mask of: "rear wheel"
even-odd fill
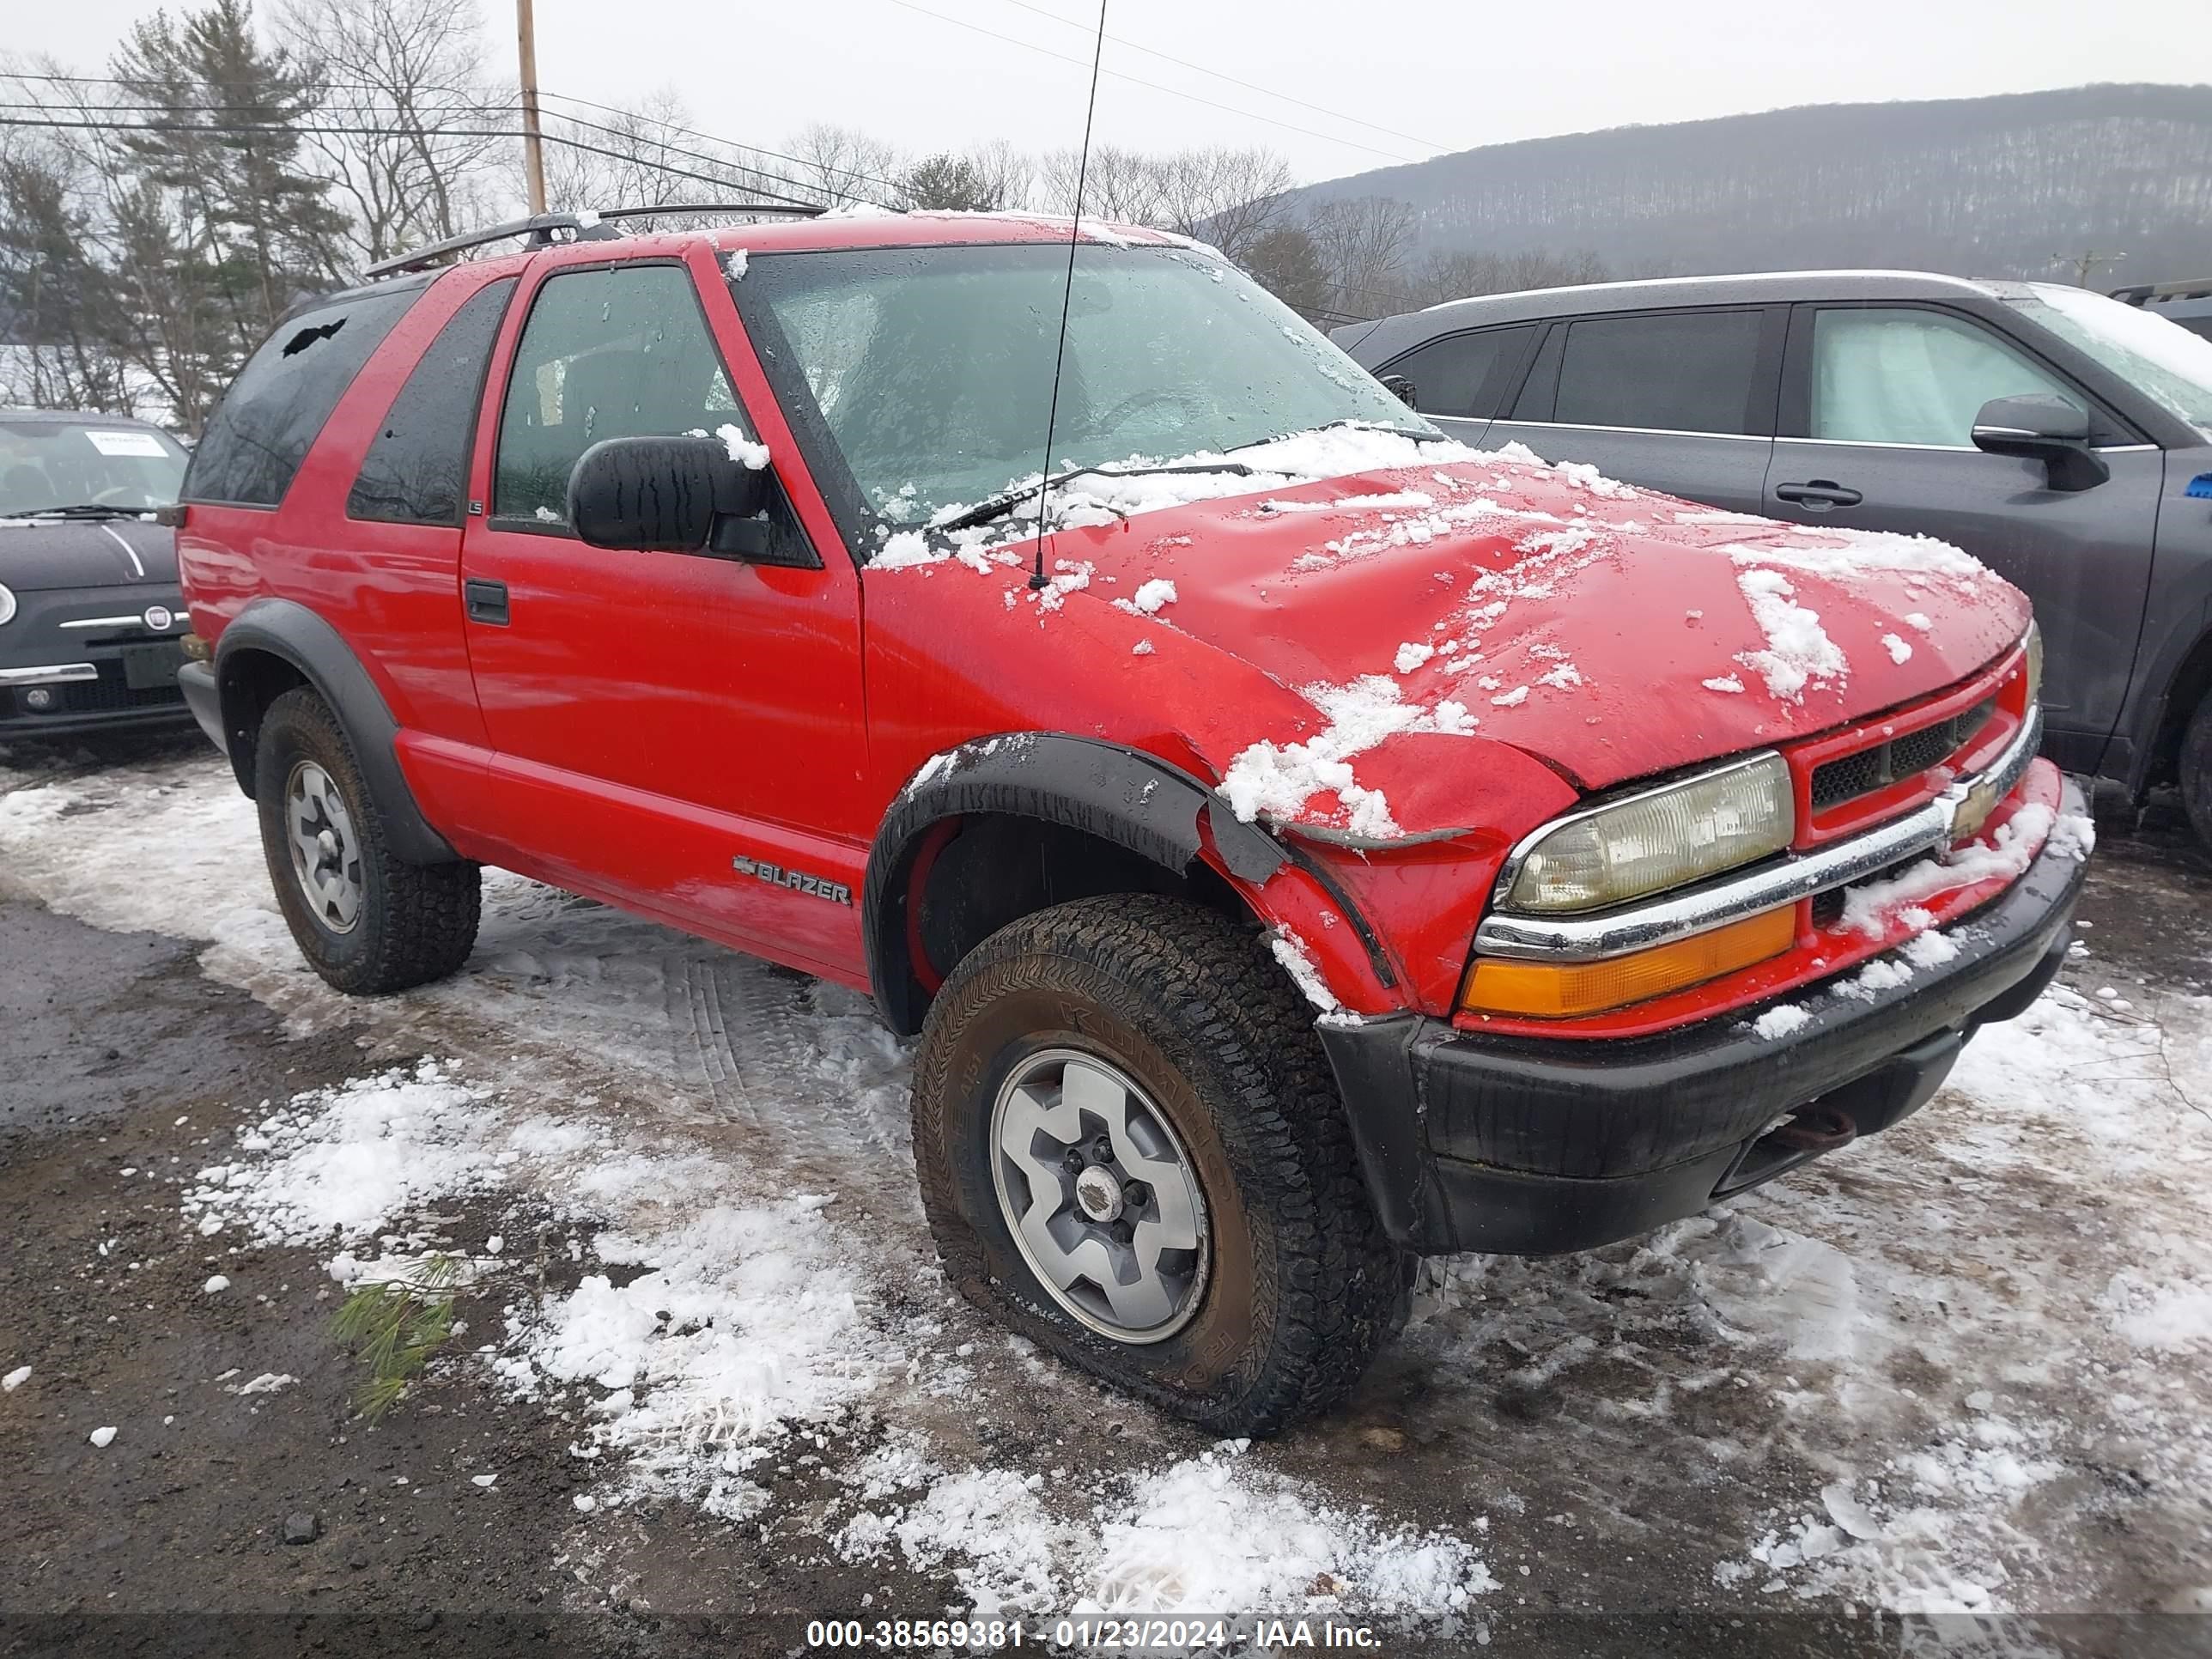
[[[2179,781],[2185,807],[2197,837],[2208,850],[2212,850],[2212,694],[2208,694],[2200,702],[2185,732],[2179,757]]]
[[[480,915],[480,866],[465,862],[427,866],[405,863],[391,853],[374,802],[363,784],[349,742],[327,704],[313,691],[301,687],[282,695],[265,710],[257,744],[254,775],[265,859],[281,908],[298,946],[317,973],[335,988],[356,994],[385,994],[446,976],[465,963],[474,944]]]
[[[1223,1435],[1267,1433],[1342,1398],[1403,1318],[1404,1262],[1375,1219],[1310,1011],[1249,930],[1199,906],[1158,896],[1115,896],[1061,905],[1012,923],[964,958],[932,1005],[917,1060],[913,1110],[922,1197],[947,1273],[969,1299],[1024,1335],[1105,1380]]]

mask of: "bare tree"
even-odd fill
[[[1401,291],[1401,275],[1412,246],[1418,220],[1414,209],[1406,202],[1377,195],[1323,201],[1310,210],[1307,225],[1329,283],[1329,307],[1349,314],[1376,316],[1392,307]]]
[[[319,71],[326,125],[348,131],[315,134],[307,141],[349,221],[343,241],[358,262],[373,262],[415,246],[453,235],[483,216],[503,139],[476,136],[511,124],[512,98],[488,88],[478,73],[483,57],[481,19],[473,0],[286,0],[276,19],[276,33],[295,55]]]
[[[1288,216],[1285,194],[1295,182],[1289,163],[1279,153],[1265,148],[1218,147],[1182,150],[1161,159],[1158,165],[1162,227],[1210,243],[1232,261],[1243,264],[1256,242]]]
[[[1168,214],[1159,158],[1116,145],[1101,144],[1091,149],[1086,167],[1079,150],[1062,150],[1046,154],[1040,166],[1041,194],[1045,210],[1065,215],[1074,211],[1080,181],[1084,216],[1135,224],[1164,225]]]
[[[814,123],[792,137],[785,144],[789,161],[787,180],[813,199],[830,204],[860,202],[889,204],[897,192],[897,180],[906,166],[897,149],[856,129],[828,123]]]

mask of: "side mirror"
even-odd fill
[[[1380,376],[1380,385],[1408,407],[1417,407],[1417,388],[1415,383],[1407,376],[1394,374]]]
[[[641,436],[606,439],[587,448],[572,471],[568,494],[568,520],[580,539],[592,547],[630,550],[708,554],[771,563],[763,511],[768,504],[769,474],[734,461],[720,439]]]
[[[1990,400],[1978,411],[1970,434],[1975,447],[1985,453],[2044,461],[2051,489],[2074,493],[2106,483],[2110,475],[2109,465],[2089,447],[2089,419],[2083,410],[2055,397],[2027,396]]]

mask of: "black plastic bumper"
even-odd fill
[[[2086,865],[2070,854],[2045,851],[2007,891],[1947,930],[1959,953],[1939,969],[1916,969],[1908,984],[1861,1000],[1820,987],[1790,996],[1810,1018],[1786,1038],[1764,1039],[1753,1030],[1753,1008],[1653,1037],[1616,1041],[1492,1038],[1460,1032],[1445,1022],[1414,1015],[1322,1029],[1373,1199],[1388,1232],[1403,1247],[1428,1255],[1474,1250],[1535,1255],[1583,1249],[1639,1234],[1766,1180],[1825,1150],[1805,1128],[1771,1134],[1779,1118],[1810,1108],[1802,1122],[1848,1126],[1844,1139],[1886,1129],[1933,1096],[1975,1028],[2021,1013],[2057,974]]]
[[[210,664],[198,661],[185,663],[179,671],[178,680],[185,704],[197,724],[219,750],[228,753],[221,704],[220,688]]]

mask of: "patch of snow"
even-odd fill
[[[1414,672],[1437,653],[1437,647],[1420,642],[1405,642],[1399,646],[1394,659],[1395,671],[1402,675]]]
[[[738,463],[750,471],[762,471],[769,466],[771,458],[768,446],[750,438],[734,423],[726,423],[716,428],[715,435],[722,440],[731,459]]]
[[[1911,646],[1895,633],[1887,633],[1881,636],[1881,642],[1889,654],[1893,663],[1901,665],[1910,659],[1913,653]]]
[[[1278,924],[1273,928],[1270,943],[1273,955],[1288,972],[1309,1002],[1322,1014],[1339,1012],[1342,1004],[1328,987],[1308,945],[1286,924]]]
[[[1273,514],[1370,511],[1394,509],[1424,509],[1435,506],[1434,497],[1421,491],[1402,491],[1346,496],[1320,501],[1266,499],[1261,503],[1260,511]]]
[[[1902,619],[1909,625],[1920,631],[1929,631],[1934,626],[1931,619],[1923,613],[1916,611],[1907,613]]]
[[[12,1393],[27,1381],[33,1373],[33,1366],[26,1364],[14,1369],[0,1377],[0,1391]]]
[[[1768,642],[1764,649],[1740,653],[1735,659],[1760,674],[1771,695],[1780,700],[1802,702],[1807,687],[1839,684],[1848,671],[1848,659],[1820,626],[1819,614],[1794,602],[1795,589],[1782,574],[1770,569],[1749,569],[1739,574],[1738,586]]]
[[[1746,689],[1741,678],[1734,675],[1705,679],[1701,683],[1705,689],[1718,693],[1731,694],[1741,694]]]
[[[230,1285],[230,1280],[225,1276],[218,1273],[209,1278],[203,1285],[204,1293],[213,1294],[227,1291]]]
[[[1501,708],[1514,708],[1526,702],[1530,696],[1530,690],[1528,685],[1523,684],[1490,698],[1492,706]]]
[[[1131,654],[1135,655],[1153,654],[1155,647],[1150,640],[1139,640],[1131,648]]]
[[[1784,1003],[1766,1011],[1751,1023],[1755,1035],[1765,1040],[1778,1040],[1795,1033],[1810,1024],[1812,1017],[1808,1011],[1797,1005]]]
[[[104,1449],[114,1440],[118,1431],[114,1425],[104,1425],[93,1429],[88,1437],[88,1443],[94,1447]]]
[[[238,1395],[252,1395],[274,1394],[295,1383],[298,1379],[289,1374],[264,1372],[244,1383],[227,1387],[225,1391]]]
[[[1130,602],[1135,610],[1147,615],[1157,615],[1164,605],[1177,601],[1178,595],[1176,585],[1172,580],[1156,578],[1145,581],[1134,591]]]
[[[1428,732],[1465,736],[1473,727],[1462,704],[1450,703],[1450,715],[1405,702],[1398,683],[1386,676],[1370,675],[1340,687],[1320,683],[1302,688],[1300,693],[1328,719],[1328,727],[1310,738],[1284,744],[1267,740],[1249,745],[1233,758],[1217,789],[1242,822],[1262,817],[1294,821],[1315,795],[1334,792],[1352,834],[1376,840],[1392,839],[1401,834],[1382,793],[1358,785],[1351,759],[1400,732]]]

